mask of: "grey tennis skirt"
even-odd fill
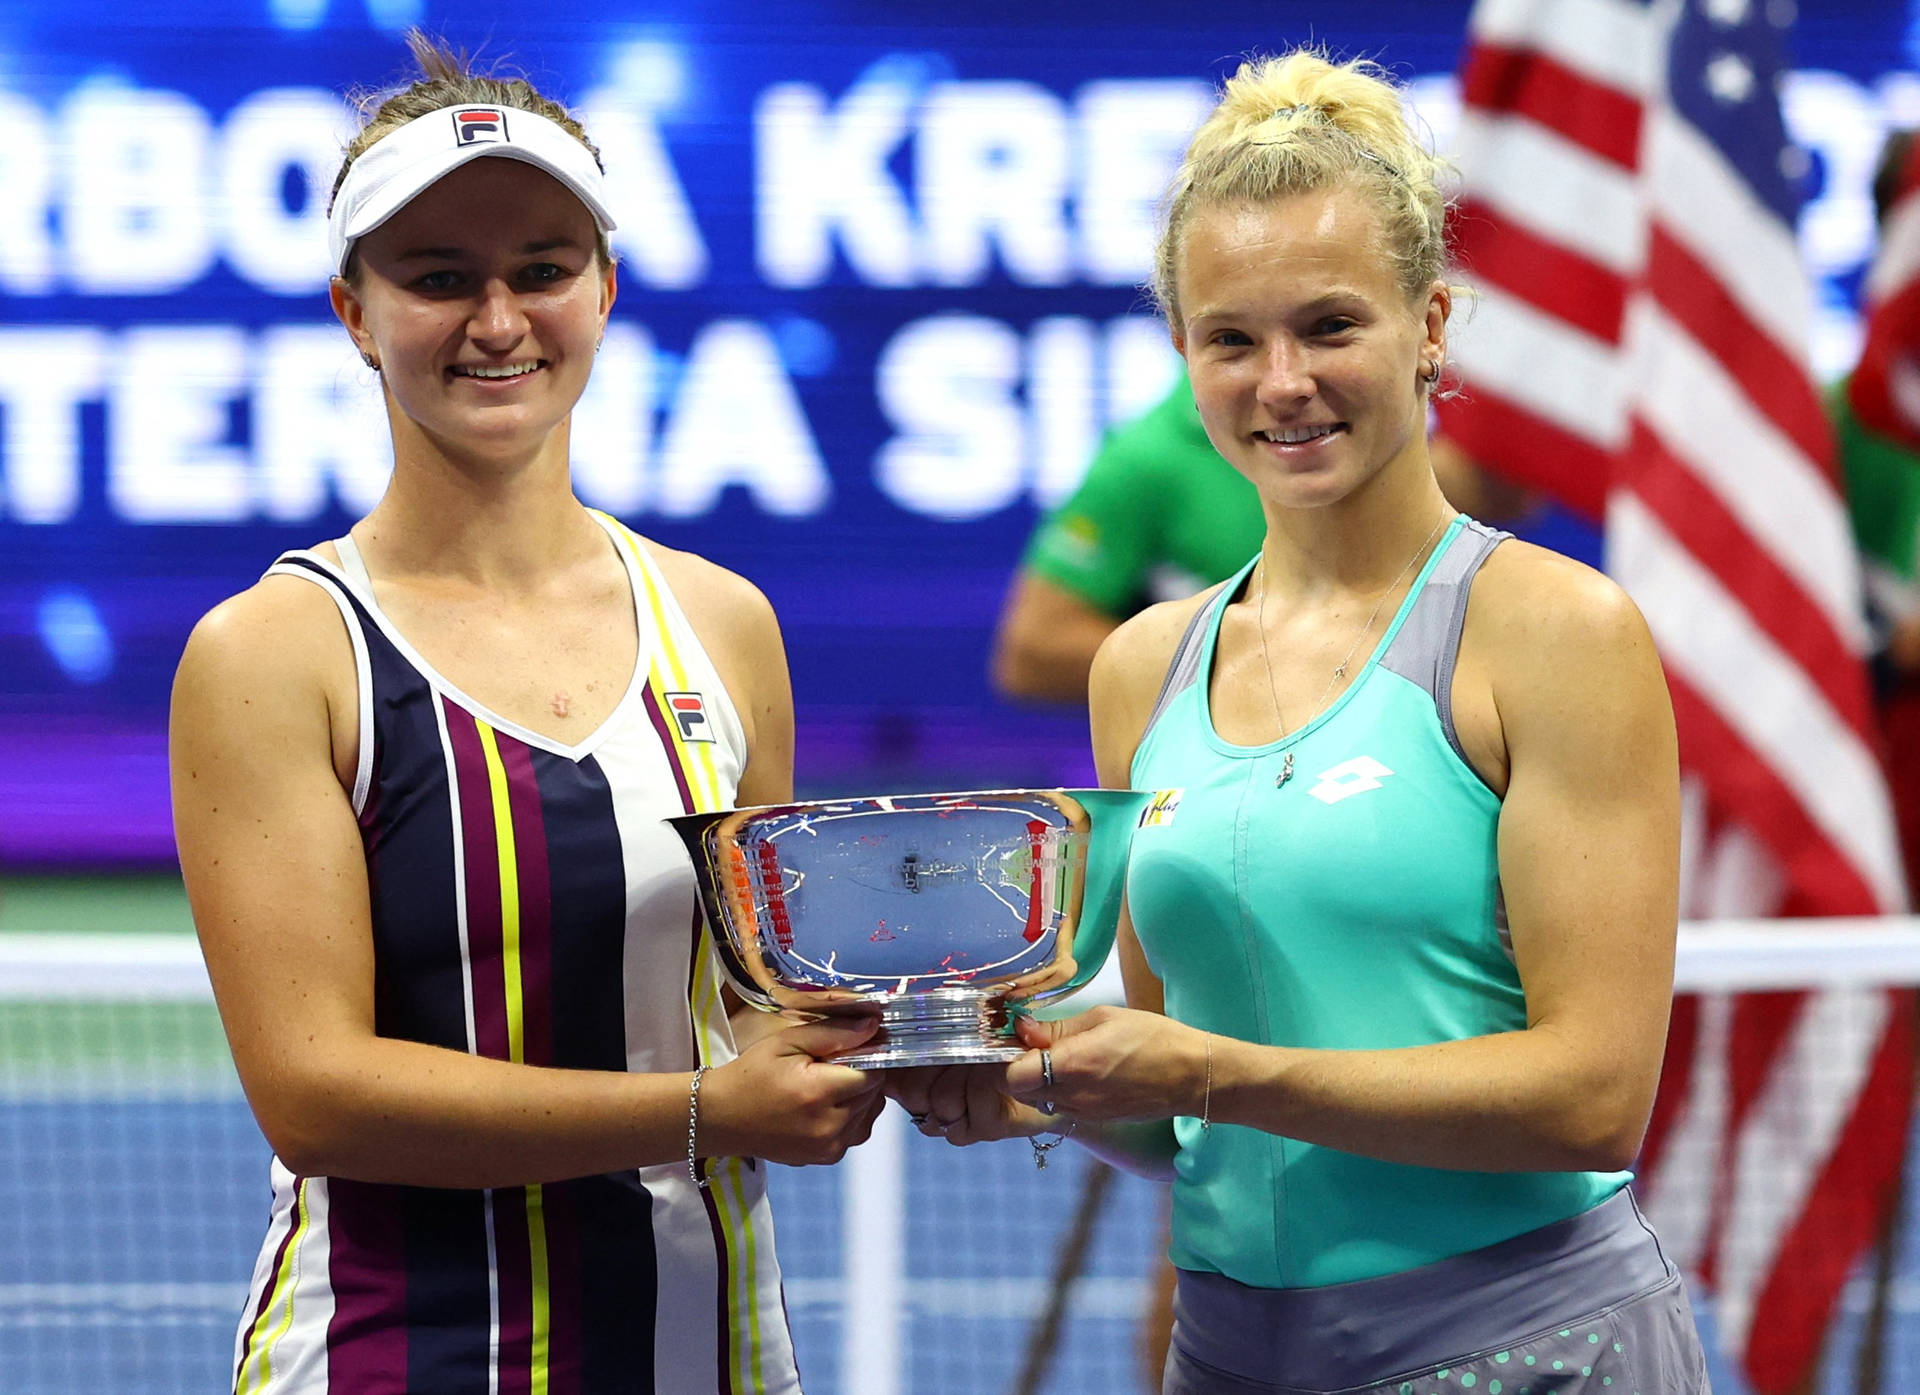
[[[1180,1270],[1163,1395],[1549,1395],[1549,1391],[1621,1395],[1703,1395],[1711,1389],[1683,1283],[1627,1190],[1583,1213],[1495,1245],[1398,1274],[1312,1289],[1257,1289],[1216,1274]]]

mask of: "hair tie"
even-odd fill
[[[1378,166],[1396,181],[1406,182],[1406,177],[1400,169],[1363,145],[1349,134],[1356,154]],[[1308,102],[1274,108],[1267,120],[1275,120],[1293,116],[1303,112],[1324,118],[1323,110]]]
[[[1372,162],[1377,165],[1396,181],[1406,182],[1403,173],[1396,167],[1372,151],[1360,146],[1357,153],[1363,158]]]

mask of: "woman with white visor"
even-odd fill
[[[274,1150],[272,1216],[235,1346],[237,1392],[399,1394],[797,1391],[760,1161],[830,1163],[865,1136],[882,1098],[861,1073],[827,1061],[871,1034],[871,1022],[796,1025],[754,1014],[746,1027],[716,975],[685,858],[665,816],[790,798],[793,712],[781,639],[767,600],[739,576],[647,540],[575,500],[569,481],[569,427],[617,289],[599,156],[565,110],[523,83],[473,75],[459,56],[414,35],[422,78],[378,104],[351,146],[331,204],[332,307],[383,390],[395,462],[386,496],[343,537],[282,556],[256,585],[213,610],[193,631],[176,680],[171,738],[180,859],[221,1012],[250,1105]]]

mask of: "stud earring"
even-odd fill
[[[361,358],[366,366],[376,372],[380,372],[380,364],[370,351],[361,351]]]

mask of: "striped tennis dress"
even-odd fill
[[[353,801],[366,851],[372,908],[377,1033],[515,1062],[578,1069],[680,1072],[734,1056],[711,944],[695,905],[691,868],[666,816],[730,806],[745,757],[743,729],[715,670],[643,545],[614,519],[599,516],[630,576],[640,649],[632,685],[615,711],[581,744],[564,747],[491,713],[442,680],[381,612],[351,539],[339,540],[340,567],[308,551],[283,554],[267,574],[305,578],[331,594],[347,625],[357,667],[360,741]],[[273,1160],[271,1221],[235,1344],[238,1395],[469,1395],[754,1395],[798,1390],[761,1163],[734,1158],[710,1162],[711,1190],[695,1189],[682,1162],[540,1185],[459,1191],[295,1175]]]

